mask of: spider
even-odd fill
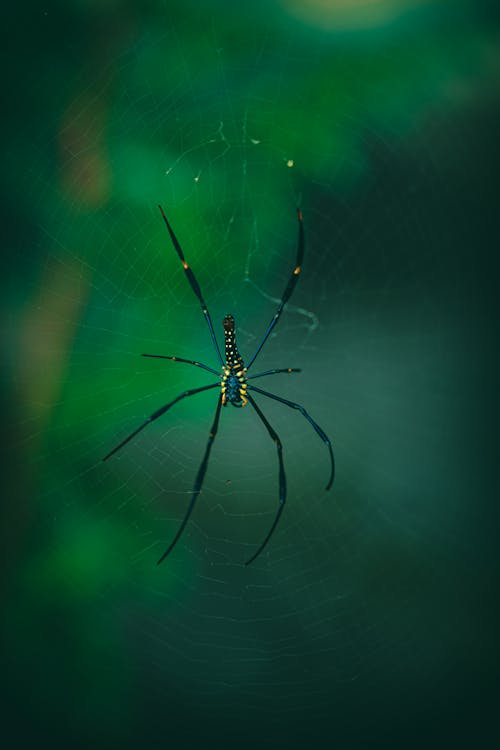
[[[286,502],[287,486],[280,438],[263,413],[250,392],[259,394],[299,411],[312,426],[329,451],[331,468],[326,490],[331,488],[334,478],[334,458],[331,443],[326,434],[302,406],[251,384],[247,381],[270,375],[300,372],[299,368],[283,368],[271,369],[248,376],[249,371],[277,323],[296,286],[301,270],[304,253],[304,234],[302,213],[298,208],[298,240],[296,262],[277,309],[251,359],[245,364],[237,348],[235,321],[233,315],[227,314],[223,320],[225,344],[225,362],[222,356],[209,312],[194,274],[184,257],[182,248],[161,206],[158,206],[175,249],[184,269],[188,281],[201,306],[223,373],[197,361],[159,354],[141,354],[145,357],[166,359],[176,362],[186,363],[205,370],[219,377],[221,381],[183,392],[174,399],[154,412],[136,429],[107,454],[102,460],[106,461],[123,447],[147,426],[163,415],[175,404],[183,399],[213,388],[220,389],[213,423],[209,435],[204,455],[195,480],[191,499],[176,535],[158,561],[158,565],[171,553],[183,533],[202,488],[212,447],[218,430],[221,408],[229,404],[240,409],[250,403],[264,425],[270,437],[276,444],[278,461],[279,499],[278,509],[272,525],[262,543],[245,565],[252,563],[264,550],[277,526]]]

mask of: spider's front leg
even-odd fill
[[[327,448],[329,452],[331,469],[330,470],[330,476],[326,487],[326,491],[330,489],[333,483],[335,474],[335,465],[333,451],[330,439],[322,429],[309,414],[300,404],[293,402],[271,393],[255,386],[249,386],[250,390],[257,392],[269,398],[284,404],[291,408],[299,411],[312,426]]]
[[[158,565],[169,555],[177,543],[187,523],[195,505],[197,499],[201,491],[205,475],[212,446],[218,430],[222,401],[222,396],[220,395],[218,401],[214,421],[211,428],[204,456],[202,461],[194,484],[192,497],[182,522],[173,540],[158,561]]]
[[[253,562],[260,554],[264,549],[269,541],[277,525],[283,511],[286,502],[287,490],[286,478],[282,453],[282,443],[277,433],[272,427],[263,413],[255,401],[249,393],[248,399],[266,428],[271,438],[275,443],[277,448],[278,461],[279,465],[279,506],[275,518],[267,535],[257,550],[245,564],[247,566]]]
[[[194,389],[189,390],[184,392],[167,404],[163,406],[148,417],[148,419],[144,422],[135,430],[123,440],[102,459],[102,461],[106,461],[123,447],[145,428],[147,426],[168,411],[174,404],[183,399],[204,391],[210,389],[218,387],[220,383],[216,383]]]

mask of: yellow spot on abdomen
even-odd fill
[[[186,269],[189,267],[186,261],[184,260],[183,259],[182,264],[185,270]]]
[[[294,275],[296,275],[300,274],[301,270],[301,267],[299,266],[297,266],[294,271]]]

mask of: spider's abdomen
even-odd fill
[[[224,318],[223,323],[225,338],[225,350],[226,366],[232,368],[243,369],[243,361],[238,351],[236,343],[235,321],[233,315],[226,315]]]
[[[223,321],[223,325],[225,334],[225,353],[226,363],[223,373],[221,383],[222,401],[224,405],[229,402],[236,406],[244,406],[248,403],[246,397],[246,389],[247,387],[245,379],[246,368],[236,346],[234,317],[231,315],[226,315]]]

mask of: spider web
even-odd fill
[[[173,22],[160,4],[131,32],[126,29],[98,71],[95,57],[66,81],[61,111],[57,110],[57,172],[53,180],[47,152],[55,122],[35,138],[29,176],[38,232],[36,264],[30,275],[19,324],[21,345],[13,373],[23,410],[20,444],[30,459],[30,488],[35,506],[33,563],[22,575],[24,588],[54,597],[77,643],[76,654],[50,637],[56,665],[68,658],[85,691],[96,668],[100,684],[86,709],[105,706],[104,735],[129,741],[166,731],[152,711],[168,711],[170,736],[213,737],[224,720],[228,734],[249,716],[258,717],[246,736],[249,745],[280,731],[286,746],[304,736],[324,736],[333,718],[340,735],[370,733],[391,706],[395,731],[403,731],[420,713],[414,699],[426,692],[433,711],[444,708],[440,690],[457,673],[457,658],[475,617],[469,595],[453,577],[476,547],[467,532],[476,521],[468,495],[480,457],[470,454],[461,431],[461,402],[477,385],[477,373],[465,353],[479,313],[464,224],[449,206],[475,162],[470,150],[475,126],[456,126],[457,112],[473,111],[477,81],[488,81],[488,35],[468,36],[460,26],[443,32],[426,3],[386,3],[386,14],[358,26],[347,11],[339,29],[317,28],[316,10],[305,21],[294,3],[275,4],[269,14],[241,12],[239,32],[232,35],[229,18],[203,13],[196,23],[176,9]],[[100,459],[158,408],[183,391],[215,381],[210,374],[184,364],[139,357],[142,352],[186,357],[218,368],[209,333],[157,209],[162,203],[204,294],[220,342],[224,313],[235,314],[240,352],[248,361],[276,309],[293,265],[297,238],[296,205],[303,207],[307,254],[298,287],[252,371],[299,366],[303,373],[262,378],[258,386],[302,404],[332,438],[337,464],[335,487],[326,494],[329,465],[325,447],[302,415],[256,394],[256,400],[283,441],[289,500],[271,543],[250,568],[242,566],[267,534],[278,506],[277,461],[274,444],[252,409],[224,409],[201,496],[179,544],[160,568],[154,564],[174,536],[188,503],[217,403],[215,389],[180,402],[105,464]],[[63,670],[56,666],[51,689],[40,701],[47,713],[62,698]],[[72,709],[67,726],[75,732],[84,709]],[[115,711],[126,706],[132,715],[117,723]],[[50,657],[34,660],[42,673]],[[116,638],[109,651],[95,644]],[[417,28],[427,33],[426,52]],[[360,709],[366,724],[356,727]]]

